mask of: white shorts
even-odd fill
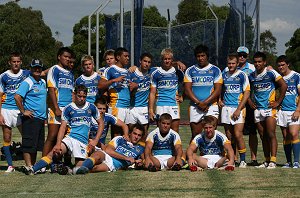
[[[59,124],[60,126],[61,122],[61,116],[56,116],[54,112],[51,108],[48,108],[48,124]],[[62,112],[63,110],[63,108],[65,107],[59,107]]]
[[[4,118],[5,125],[12,128],[13,127],[15,127],[21,125],[21,115],[19,110],[15,110],[3,109],[2,107],[1,112],[1,113]]]
[[[105,155],[105,160],[101,163],[103,163],[109,168],[109,172],[113,172],[117,170],[116,169],[114,165],[113,164],[113,158],[104,151],[102,151]]]
[[[62,141],[67,147],[69,152],[72,156],[72,157],[77,158],[86,159],[88,155],[87,152],[87,145],[67,135]]]
[[[157,161],[159,161],[161,166],[161,170],[166,169],[168,168],[167,163],[170,158],[174,156],[171,155],[154,155],[155,158],[159,160]]]
[[[189,114],[190,122],[199,123],[201,121],[202,117],[207,116],[212,116],[218,119],[219,115],[219,110],[218,105],[211,105],[208,110],[207,112],[204,112],[197,107],[191,105],[189,108]]]
[[[164,113],[167,113],[171,115],[173,120],[178,119],[180,119],[180,111],[179,106],[157,106],[156,109],[156,114],[160,116],[161,115]]]
[[[116,117],[122,121],[126,124],[129,124],[129,117],[130,111],[129,113],[129,108],[123,108],[113,107],[109,107],[108,109],[108,113]]]
[[[203,155],[205,156],[201,156],[206,159],[207,159],[207,165],[208,169],[214,169],[215,165],[222,157],[223,156],[215,155]]]
[[[238,119],[237,120],[233,120],[232,117],[233,113],[235,112],[237,108],[235,107],[224,106],[222,109],[221,114],[221,123],[233,125],[243,123],[245,123],[246,110],[244,107],[240,113],[240,115]]]
[[[276,119],[277,119],[277,110],[275,109],[265,109],[267,110],[261,109],[262,110],[255,109],[254,114],[254,122],[257,123],[263,121],[268,117],[272,117]]]
[[[129,119],[129,123],[131,124],[135,124],[138,123],[144,125],[144,124],[148,124],[149,122],[149,118],[148,107],[134,107],[130,109]]]
[[[290,125],[298,125],[300,124],[300,120],[299,117],[297,121],[294,121],[290,118],[292,118],[292,113],[293,115],[294,111],[285,111],[279,110],[277,115],[278,119],[277,120],[277,124],[278,126],[287,127]]]

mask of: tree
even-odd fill
[[[276,53],[277,55],[276,49],[276,45],[277,39],[275,38],[270,30],[266,30],[260,34],[260,41],[261,51],[263,51],[267,56],[267,60],[268,64],[273,65],[275,65],[276,61]]]
[[[276,49],[276,45],[277,39],[275,38],[270,30],[266,30],[260,34],[260,40],[261,50],[270,54],[277,54]]]
[[[2,66],[0,72],[6,71],[9,67],[7,63],[10,53],[14,52],[18,52],[22,54],[23,58],[23,67],[26,68],[29,64],[33,58],[37,58],[41,59],[46,67],[52,66],[56,61],[56,52],[57,50],[55,40],[52,36],[50,28],[44,23],[43,18],[41,11],[35,11],[30,8],[22,8],[17,4],[13,2],[10,2],[4,5],[0,5],[0,47],[0,63]]]
[[[290,63],[291,66],[298,72],[300,72],[300,28],[298,28],[294,33],[292,37],[285,45],[288,49],[286,50],[286,54],[289,59]]]

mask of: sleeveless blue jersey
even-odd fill
[[[64,107],[70,103],[72,102],[72,93],[74,89],[74,76],[72,72],[61,67],[57,65],[53,65],[50,69],[47,76],[47,82],[48,88],[55,88],[56,91],[57,103],[59,107]],[[49,107],[51,108],[53,104],[52,105],[50,101]]]
[[[105,144],[106,138],[108,133],[109,125],[116,125],[117,123],[117,118],[111,114],[105,113],[104,118],[104,128],[101,136],[99,140],[99,142]],[[98,124],[95,119],[92,119],[92,123],[91,125],[89,138],[92,139],[94,139],[96,136],[98,128]]]
[[[294,71],[291,71],[288,75],[284,76],[283,77],[288,87],[284,98],[281,105],[281,109],[285,111],[294,111],[297,109],[297,105],[299,101],[299,97],[300,81],[300,74]]]
[[[233,74],[228,73],[230,72],[226,72],[222,74],[223,82],[222,92],[223,94],[223,103],[227,106],[234,107],[238,107],[243,97],[243,93],[246,91],[250,91],[250,86],[248,78],[245,73],[239,70],[238,70]]]
[[[17,90],[16,94],[20,95],[23,99],[24,109],[32,111],[35,118],[38,118],[44,120],[47,118],[47,107],[46,103],[47,97],[47,90],[46,83],[44,79],[40,79],[40,81],[36,81],[32,76],[30,76],[24,80],[20,85],[19,89]]]
[[[195,144],[199,149],[200,153],[200,155],[222,155],[224,152],[224,144],[230,144],[230,142],[225,135],[220,132],[216,130],[215,129],[215,134],[213,138],[209,139],[205,136],[205,132],[203,132],[199,134],[196,136],[195,137],[191,143],[191,144]]]
[[[176,101],[176,95],[178,91],[178,86],[179,78],[178,73],[174,67],[173,67],[167,71],[160,67],[159,67],[152,73],[151,78],[151,87],[155,87],[157,91],[157,100],[156,105],[159,106],[176,106],[178,105]]]
[[[175,145],[181,145],[181,141],[180,137],[178,133],[171,129],[170,130],[168,134],[164,137],[162,137],[159,131],[159,129],[158,127],[152,131],[147,137],[146,142],[150,142],[153,143],[152,151],[153,155],[173,155],[175,150]]]
[[[268,70],[265,68],[263,72],[257,75],[256,71],[255,73],[250,74],[249,79],[251,85],[251,89],[253,89],[254,95],[255,104],[256,102],[257,109],[269,109],[268,105],[269,107],[270,102],[274,102],[275,100],[275,82],[282,78],[275,70]]]
[[[121,76],[125,76],[124,80],[120,82],[116,82],[111,85],[108,89],[110,100],[110,104],[109,102],[110,107],[115,107],[128,108],[130,105],[130,95],[129,84],[130,78],[129,73],[126,69],[118,67],[119,66],[113,65],[104,70],[102,78],[106,80],[109,80],[117,78]]]
[[[5,109],[14,110],[18,110],[18,108],[15,102],[14,97],[15,94],[21,83],[22,82],[30,75],[30,71],[28,70],[22,70],[22,69],[16,74],[13,73],[9,70],[6,71],[0,75],[0,92],[4,93],[2,99],[2,108]]]
[[[89,133],[91,124],[92,122],[92,118],[96,119],[97,121],[100,117],[99,111],[95,105],[88,102],[86,102],[84,106],[82,108],[78,108],[76,104],[72,102],[63,109],[62,118],[62,120],[66,121],[69,125],[70,127],[70,131],[69,136],[85,144],[88,144]]]
[[[185,75],[184,82],[191,82],[192,84],[192,91],[198,100],[203,101],[207,99],[211,94],[214,90],[214,84],[217,83],[223,83],[222,76],[222,74],[219,68],[211,64],[210,64],[203,68],[200,68],[199,65],[194,65],[190,67],[186,70]],[[192,101],[190,105],[195,105]]]
[[[120,136],[118,136],[114,138],[108,143],[114,147],[116,152],[127,157],[131,157],[135,159],[136,160],[140,158],[141,154],[145,153],[144,152],[145,147],[140,144],[134,145],[130,142],[127,142],[127,141],[124,137]],[[130,165],[130,162],[126,161],[127,160],[122,160],[114,158],[113,159],[113,164],[116,169],[118,169],[126,167]]]
[[[81,76],[77,78],[75,82],[75,86],[79,85],[81,84],[86,86],[88,90],[87,95],[86,101],[91,102],[89,103],[94,103],[96,100],[98,96],[98,82],[99,82],[101,78],[95,71],[94,74],[88,77],[82,74]]]

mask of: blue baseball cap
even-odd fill
[[[33,67],[43,67],[43,64],[42,64],[41,60],[37,59],[33,59],[30,66]]]
[[[249,49],[248,48],[244,46],[240,46],[237,50],[237,53],[244,53],[249,54]]]

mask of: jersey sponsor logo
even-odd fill
[[[148,91],[150,88],[150,81],[146,81],[148,82],[142,82],[138,84],[138,89],[137,90],[138,92],[143,91]]]
[[[121,146],[119,146],[116,148],[116,152],[120,153],[128,157],[136,158],[137,156],[135,153]]]
[[[95,96],[96,95],[98,91],[98,87],[96,86],[90,86],[92,87],[88,87],[88,91],[87,96]]]
[[[199,76],[197,77],[192,77],[192,83],[196,85],[204,86],[209,85],[213,85],[214,77],[212,76]]]
[[[66,88],[73,89],[73,81],[70,79],[64,78],[60,78],[58,82],[58,87],[61,88]]]
[[[259,92],[263,92],[271,90],[271,83],[269,82],[265,83],[254,84],[254,87],[255,91]]]
[[[90,125],[91,121],[91,117],[73,117],[70,122],[71,125],[75,125],[79,126],[83,124],[88,125]]]
[[[225,84],[225,92],[230,93],[240,93],[240,84]]]
[[[168,88],[168,89],[172,88],[176,88],[178,84],[178,80],[160,80],[157,85],[159,88]]]
[[[297,88],[294,86],[288,86],[287,88],[286,95],[297,95]]]
[[[6,86],[5,91],[7,93],[15,93],[19,87],[20,85],[20,83],[17,84],[9,85]]]

